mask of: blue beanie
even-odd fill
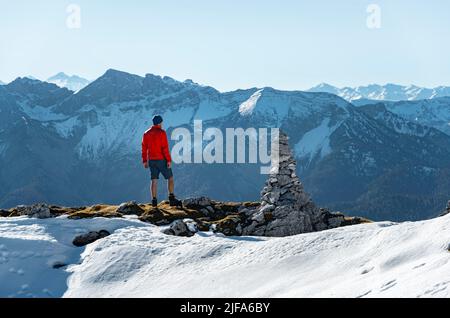
[[[163,122],[163,118],[159,115],[157,115],[153,117],[153,123],[154,125],[158,125],[162,123]]]

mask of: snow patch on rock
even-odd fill
[[[259,89],[261,90],[256,91],[249,99],[242,103],[239,107],[239,113],[242,115],[251,115],[253,112],[255,108],[257,103],[261,96],[263,91],[263,89]]]
[[[330,138],[334,131],[339,127],[342,122],[341,121],[330,127],[330,118],[325,118],[319,126],[305,133],[301,139],[294,147],[297,158],[309,158],[310,162],[318,153],[321,159],[332,152],[330,144]]]

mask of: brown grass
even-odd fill
[[[139,205],[145,212],[138,218],[142,221],[147,222],[154,224],[165,224],[170,223],[178,219],[182,219],[186,218],[197,219],[204,217],[202,213],[196,210],[184,208],[172,207],[166,201],[162,201],[157,207],[153,207],[149,204]]]
[[[83,208],[85,209],[78,210],[74,212],[67,211],[66,215],[67,214],[69,214],[68,218],[71,219],[78,219],[87,218],[102,217],[111,218],[118,217],[122,217],[122,214],[116,212],[118,206],[104,205],[94,205],[94,206]]]

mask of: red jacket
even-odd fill
[[[171,158],[169,148],[167,136],[165,131],[158,126],[153,126],[148,130],[144,134],[142,140],[142,158],[143,164],[149,160],[167,160],[167,162],[171,162]]]

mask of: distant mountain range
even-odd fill
[[[393,84],[379,85],[375,84],[366,86],[360,86],[353,88],[350,87],[338,88],[328,84],[322,83],[308,90],[310,92],[325,92],[337,95],[349,101],[352,101],[362,99],[376,100],[391,101],[407,101],[429,99],[441,97],[450,96],[450,87],[442,86],[430,89],[431,88],[425,88],[412,85],[408,86],[404,86]]]
[[[72,91],[76,92],[87,86],[90,82],[90,81],[76,75],[74,75],[70,76],[62,72],[59,73],[47,79],[47,82],[55,84],[60,87],[64,87],[67,88]]]
[[[90,81],[76,75],[69,76],[63,72],[61,72],[47,79],[46,82],[54,84],[62,88],[67,88],[72,91],[77,92],[88,85]],[[32,80],[36,80],[41,81],[33,76],[29,75],[24,77]],[[0,81],[0,85],[7,85],[4,82]]]
[[[375,102],[369,100],[356,106],[340,97],[329,93],[283,91],[270,88],[255,88],[222,93],[211,87],[199,85],[189,80],[181,82],[171,78],[148,74],[144,77],[109,69],[105,74],[76,93],[53,84],[22,77],[0,88],[0,208],[43,201],[63,205],[79,205],[104,203],[118,203],[131,200],[148,201],[148,171],[143,170],[140,160],[140,145],[142,134],[151,124],[151,117],[156,113],[163,115],[169,136],[174,127],[192,128],[193,119],[202,119],[205,127],[280,127],[288,134],[298,162],[298,174],[315,201],[330,208],[375,219],[414,220],[436,216],[445,206],[450,197],[450,133],[445,125],[450,119],[450,98],[435,98],[429,101]],[[240,201],[257,199],[266,177],[259,174],[259,166],[247,164],[226,165],[218,164],[175,164],[176,191],[179,196],[207,195],[220,200]]]

